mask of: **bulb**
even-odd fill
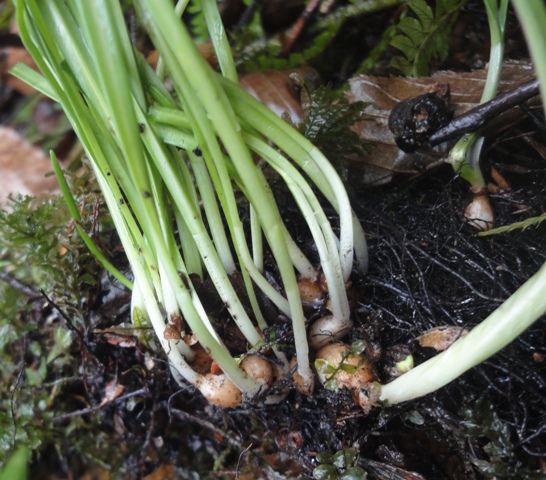
[[[301,277],[298,282],[298,287],[300,295],[303,302],[313,306],[317,306],[323,301],[324,297],[324,293],[322,290],[318,281],[303,277]]]
[[[315,321],[310,327],[308,336],[309,338],[309,344],[313,349],[317,350],[329,344],[331,344],[345,337],[349,333],[353,326],[353,321],[349,319],[345,321],[341,321],[333,315],[326,315]]]
[[[488,197],[484,190],[480,189],[481,190],[473,191],[474,195],[472,200],[465,209],[464,216],[466,223],[480,231],[486,231],[492,229],[494,222],[494,213]]]
[[[207,374],[199,377],[196,386],[209,402],[222,408],[232,408],[242,403],[242,393],[234,383],[229,380],[225,374],[217,375]]]
[[[358,393],[360,389],[366,387],[375,380],[371,365],[362,355],[348,354],[350,348],[342,342],[336,342],[320,349],[317,353],[316,359],[326,361],[326,369],[323,362],[316,362],[318,375],[321,383],[331,385],[336,389],[344,387],[350,390],[353,395]],[[321,367],[317,366],[320,364],[324,365]]]
[[[247,355],[242,359],[240,366],[249,376],[256,380],[263,381],[264,385],[271,385],[273,378],[273,373],[271,365],[267,360],[256,355]]]

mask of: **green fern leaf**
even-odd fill
[[[399,57],[394,57],[391,61],[391,66],[402,72],[405,76],[411,76],[412,74],[412,64],[405,58],[401,56],[397,56]]]
[[[391,45],[400,50],[404,55],[406,61],[410,62],[414,60],[416,51],[415,46],[411,39],[405,36],[398,35],[393,38]]]
[[[186,10],[190,16],[190,27],[192,35],[196,39],[197,43],[203,43],[209,41],[209,34],[202,11],[201,4],[196,0],[191,0],[186,9]]]
[[[410,2],[410,6],[417,16],[422,23],[425,30],[429,30],[433,28],[434,22],[434,15],[431,8],[425,0],[413,0]],[[441,4],[446,2],[439,1],[437,2],[438,8],[442,8]]]
[[[394,57],[390,64],[407,76],[428,76],[432,59],[440,61],[445,59],[448,53],[447,42],[452,26],[460,10],[467,0],[437,0],[435,11],[431,8],[425,0],[410,0],[408,6],[413,15],[402,18],[397,26],[398,33],[392,38],[390,45],[399,50],[404,55]]]
[[[533,225],[537,226],[542,222],[546,220],[546,214],[541,214],[543,215],[528,218],[524,220],[507,225],[499,227],[486,231],[479,232],[477,236],[482,236],[495,235],[501,233],[509,232],[518,229],[525,229]]]
[[[357,121],[361,121],[367,104],[363,102],[350,103],[342,96],[333,91],[329,85],[321,86],[316,89],[309,83],[305,81],[302,93],[302,107],[304,111],[304,120],[299,128],[300,132],[322,151],[331,161],[341,161],[346,155],[359,152],[366,147],[358,136],[350,127]]]
[[[246,73],[255,71],[278,70],[286,70],[309,63],[309,61],[318,56],[323,52],[337,33],[337,30],[323,32],[315,37],[310,47],[300,52],[290,54],[288,58],[284,58],[280,57],[281,51],[281,46],[273,41],[274,40],[264,43],[261,37],[253,36],[254,32],[240,35],[235,38],[235,56],[237,60],[238,71]]]

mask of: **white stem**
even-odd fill
[[[251,135],[245,134],[244,138],[250,147],[263,157],[277,172],[283,179],[290,190],[300,209],[310,230],[318,252],[322,268],[327,281],[334,315],[343,322],[349,319],[350,312],[336,239],[329,222],[315,195],[303,177],[289,161],[260,139]]]
[[[325,196],[338,213],[340,220],[340,256],[342,260],[342,268],[345,281],[349,278],[353,265],[353,253],[354,243],[358,243],[358,269],[364,272],[368,266],[366,242],[361,228],[354,227],[358,220],[352,211],[344,185],[336,171],[320,151],[308,140],[303,137],[296,130],[289,126],[251,96],[219,76],[219,81],[232,101],[233,108],[241,120],[268,138],[273,138],[278,148],[282,150],[300,166]],[[360,238],[355,240],[357,234]]]
[[[236,268],[231,252],[217,202],[216,196],[203,158],[196,155],[189,151],[187,153],[190,159],[192,167],[199,190],[215,246],[222,263],[227,274],[231,275],[235,272]]]
[[[263,273],[264,269],[263,258],[263,243],[262,230],[259,221],[259,217],[256,212],[254,208],[250,204],[250,219],[251,231],[252,253],[253,260],[256,267],[258,271]]]

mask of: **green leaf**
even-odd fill
[[[360,367],[345,363],[341,363],[339,367],[339,369],[351,375],[355,374],[359,369],[359,368]]]
[[[367,346],[367,342],[364,340],[360,339],[353,342],[350,346],[349,353],[352,355],[360,355],[363,353]]]
[[[333,365],[326,360],[322,359],[316,359],[314,364],[317,371],[318,372],[325,375],[334,375],[337,371],[338,369]]]
[[[337,471],[335,467],[331,465],[320,465],[314,469],[313,473],[313,477],[317,480],[336,480],[338,477]]]
[[[391,46],[392,46],[398,49],[403,53],[408,61],[412,61],[414,58],[416,53],[416,49],[415,45],[410,38],[402,35],[396,35],[391,42]],[[396,57],[392,60],[399,58],[401,57]]]
[[[352,466],[358,457],[358,453],[355,449],[349,448],[348,449],[344,449],[337,452],[334,455],[332,463],[335,466],[339,469],[346,469]]]
[[[451,28],[460,10],[467,0],[438,0],[434,12],[425,0],[410,0],[408,6],[408,15],[401,19],[397,27],[398,34],[393,37],[389,44],[402,52],[402,56],[395,56],[391,61],[391,65],[406,75],[419,76],[425,76],[429,74],[431,64],[433,60],[442,61],[446,58],[448,52],[447,43]]]
[[[187,11],[190,15],[190,22],[191,30],[192,34],[198,43],[206,43],[209,39],[209,34],[204,17],[200,3],[194,0],[191,0],[187,7]]]
[[[406,58],[399,56],[398,57],[394,57],[391,61],[391,66],[399,70],[406,76],[411,76],[412,74],[412,65]]]
[[[420,23],[417,19],[411,17],[407,17],[401,20],[398,26],[399,30],[403,32],[411,41],[414,47],[419,45],[422,39],[426,32],[424,25]],[[406,39],[406,37],[400,36],[402,39]]]
[[[365,147],[356,133],[350,127],[355,123],[362,120],[367,104],[363,102],[349,103],[344,97],[337,94],[331,90],[330,86],[321,86],[315,89],[309,82],[304,82],[302,93],[302,106],[304,113],[304,119],[299,128],[300,132],[315,145],[332,161],[341,160],[349,154],[358,152]]]
[[[434,16],[432,10],[425,0],[412,0],[410,3],[410,7],[415,13],[419,19],[420,22],[422,22],[424,30],[428,31],[433,28],[434,24]],[[437,2],[438,6],[443,2]]]
[[[363,469],[360,467],[354,467],[347,469],[343,474],[339,476],[339,480],[363,480],[367,479],[367,472]]]
[[[508,232],[519,228],[524,229],[530,227],[528,226],[537,225],[545,220],[546,220],[546,213],[536,217],[531,217],[524,220],[500,227],[478,233],[478,236],[482,236],[493,235]]]
[[[28,466],[29,452],[27,448],[21,447],[11,456],[6,464],[4,469],[0,473],[0,480],[25,480],[28,475]]]
[[[316,460],[320,463],[324,464],[328,464],[332,463],[332,454],[328,452],[318,452],[316,456]]]

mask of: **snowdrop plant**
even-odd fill
[[[292,323],[298,373],[307,392],[312,389],[314,376],[310,367],[306,320],[298,287],[298,277],[316,282],[320,271],[327,283],[332,312],[343,326],[351,323],[345,285],[355,265],[363,272],[368,267],[365,236],[350,206],[348,196],[338,175],[317,148],[240,88],[230,50],[214,0],[200,2],[222,71],[219,75],[202,59],[180,17],[185,2],[179,2],[175,11],[169,0],[134,0],[135,9],[161,56],[160,68],[173,87],[171,92],[131,44],[119,1],[104,0],[26,0],[16,2],[18,23],[23,41],[43,73],[41,77],[20,66],[16,72],[63,107],[89,158],[134,274],[132,315],[135,325],[151,325],[176,377],[197,387],[212,402],[227,407],[265,392],[268,386],[261,376],[252,377],[226,347],[196,290],[192,278],[209,279],[250,349],[259,349],[267,326],[258,297],[264,294]],[[301,212],[318,250],[320,265],[310,263],[286,228],[262,168],[253,155],[261,157],[285,182]],[[183,340],[190,332],[221,369],[222,374],[198,373],[191,365],[196,352]],[[336,235],[311,185],[318,189],[338,213],[339,229]],[[276,288],[265,278],[263,254],[266,248],[272,253],[281,288]],[[270,349],[281,372],[287,374],[289,363],[284,353],[274,346]],[[229,279],[240,273],[249,305],[243,302]],[[249,240],[241,216],[241,196],[245,199],[251,217]],[[217,397],[220,390],[228,393],[228,399]],[[68,187],[62,188],[70,204]]]
[[[345,285],[354,267],[365,273],[368,261],[364,234],[351,208],[341,180],[320,151],[238,86],[236,73],[214,0],[200,1],[222,71],[218,74],[202,59],[179,17],[186,2],[179,2],[175,11],[169,0],[134,0],[135,9],[161,55],[159,77],[132,46],[119,2],[110,0],[16,0],[17,19],[23,41],[44,75],[21,66],[15,69],[16,74],[62,105],[90,160],[134,274],[133,284],[122,277],[99,251],[96,258],[133,289],[132,315],[135,325],[151,325],[178,381],[193,384],[213,403],[227,408],[264,394],[273,378],[289,373],[292,363],[276,345],[267,346],[271,361],[261,362],[259,355],[236,359],[225,345],[198,294],[193,278],[209,278],[252,353],[260,349],[268,325],[261,309],[257,291],[264,295],[292,322],[297,369],[294,373],[301,390],[312,392],[314,377],[310,364],[308,333],[297,276],[309,283],[316,283],[319,269],[306,258],[284,224],[263,171],[252,155],[262,158],[287,185],[315,243],[331,303],[332,317],[321,322],[330,326],[317,334],[334,338],[338,329],[348,331],[351,321]],[[373,372],[364,374],[363,384],[347,378],[354,397],[366,410],[374,403],[394,404],[420,397],[444,386],[512,341],[546,311],[546,266],[544,266],[488,318],[444,352],[382,386],[374,382]],[[546,37],[541,33],[546,20],[546,7],[540,2],[512,1],[521,19],[544,91],[546,83]],[[319,371],[322,380],[328,385],[330,372],[346,374],[362,373],[365,361],[344,347],[334,344],[339,353],[322,361]],[[222,374],[201,373],[191,366],[197,351],[183,340],[190,332],[218,365]],[[339,229],[337,236],[311,186],[317,188],[338,213]],[[263,255],[266,248],[271,252],[282,288],[273,287],[265,276]],[[238,273],[243,280],[248,304],[243,302],[229,279]],[[240,215],[240,195],[245,199],[250,215],[249,235]],[[61,176],[61,186],[76,219],[77,209]],[[265,394],[265,401],[278,401],[283,394]],[[173,92],[164,88],[163,72],[173,86]],[[497,14],[502,16],[506,5],[503,0]],[[325,348],[319,338],[316,348]]]

